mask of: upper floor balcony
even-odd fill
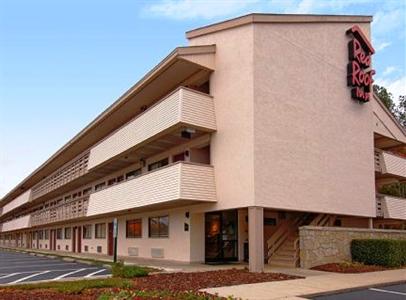
[[[201,164],[182,162],[178,162],[157,170],[150,172],[128,181],[97,192],[90,195],[89,204],[87,212],[87,216],[99,215],[151,206],[159,207],[164,204],[165,206],[172,205],[176,206],[202,202],[217,202],[214,175],[214,170],[212,166]]]
[[[375,152],[375,171],[379,173],[382,177],[393,177],[406,178],[406,158],[397,155],[392,153],[376,149]]]
[[[32,195],[32,191],[30,190],[28,190],[10,202],[5,205],[1,208],[0,209],[0,216],[3,215],[4,215],[21,206],[27,203],[31,200]]]
[[[31,214],[31,225],[35,226],[58,222],[67,220],[74,219],[86,216],[88,204],[89,196],[81,197],[80,198],[71,200],[65,203],[58,204],[52,207],[48,208],[35,212]]]
[[[31,226],[38,226],[48,224],[61,222],[85,217],[101,215],[114,212],[125,211],[153,206],[158,207],[164,207],[182,205],[201,202],[213,202],[217,201],[214,177],[214,171],[212,166],[204,164],[185,162],[181,161],[169,165],[137,176],[137,177],[116,184],[86,196],[70,200],[51,207],[44,208],[31,214]]]
[[[143,113],[119,129],[96,145],[90,150],[90,154],[88,168],[91,169],[107,162],[113,158],[138,149],[144,146],[148,148],[148,143],[152,143],[155,140],[158,144],[160,138],[170,133],[180,136],[183,134],[187,135],[191,132],[211,132],[216,130],[216,124],[214,108],[214,101],[210,95],[182,87],[176,90],[158,102]],[[160,145],[150,145],[151,148]],[[166,142],[162,141],[160,147]],[[167,141],[168,146],[172,143]]]
[[[378,194],[376,199],[377,201],[377,216],[380,217],[392,219],[397,219],[406,220],[406,199],[398,197],[388,195]]]
[[[2,223],[1,230],[1,232],[13,231],[28,228],[31,226],[31,215],[27,215],[9,221],[7,222]]]

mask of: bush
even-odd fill
[[[112,267],[112,273],[113,277],[130,278],[147,276],[149,272],[148,271],[148,270],[142,267],[133,265],[125,265],[121,262],[117,262],[119,263],[115,263]]]
[[[406,240],[377,239],[356,239],[351,242],[351,253],[353,261],[360,262],[369,265],[379,265],[389,267],[398,267],[406,265]]]

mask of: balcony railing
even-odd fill
[[[217,202],[213,166],[200,164],[179,162],[145,174],[128,181],[116,185],[97,192],[90,195],[88,211],[86,216],[91,216],[120,211],[151,205],[157,205],[170,202],[182,201],[182,203],[199,202]]]
[[[27,190],[27,191],[20,195],[0,209],[0,215],[6,214],[7,213],[24,204],[29,202],[31,199],[31,190]]]
[[[393,176],[406,178],[406,158],[384,151],[379,150],[375,150],[375,171],[384,174],[393,175]]]
[[[25,215],[27,216],[20,217],[4,223],[2,225],[1,231],[4,232],[18,230],[26,228],[29,228],[31,225],[31,215]]]
[[[81,176],[87,172],[87,168],[89,159],[89,152],[85,152],[69,162],[41,181],[32,188],[32,199],[36,199],[52,191]]]
[[[31,214],[31,222],[32,226],[36,226],[51,223],[63,221],[77,218],[86,216],[88,204],[89,196],[73,199],[70,202],[57,205]]]
[[[376,200],[377,198],[377,216],[386,218],[406,220],[406,199],[387,195],[378,194]]]
[[[145,143],[154,139],[165,133],[178,127],[186,126],[208,132],[216,131],[216,125],[213,98],[209,95],[182,87],[178,89],[158,102],[143,113],[116,131],[91,149],[88,168],[91,169],[128,150],[140,147]]]

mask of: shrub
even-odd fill
[[[112,267],[112,274],[114,277],[129,278],[139,277],[146,276],[149,274],[148,270],[142,267],[133,265],[125,265],[121,262],[117,262],[119,263],[115,263]]]
[[[389,267],[397,267],[401,266],[406,265],[406,240],[377,239],[356,239],[351,242],[351,253],[353,261],[360,262],[369,265],[379,265]]]

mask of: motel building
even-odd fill
[[[374,51],[370,41],[372,16],[358,16],[251,14],[186,32],[188,46],[176,48],[99,116],[0,200],[0,246],[5,247],[36,249],[64,254],[90,255],[104,257],[113,256],[115,229],[117,223],[117,253],[120,258],[137,258],[199,263],[248,262],[251,271],[262,271],[265,265],[300,267],[300,228],[305,226],[353,228],[406,229],[406,199],[380,193],[383,187],[406,180],[406,136],[404,130],[372,91],[373,72],[371,59]]]

